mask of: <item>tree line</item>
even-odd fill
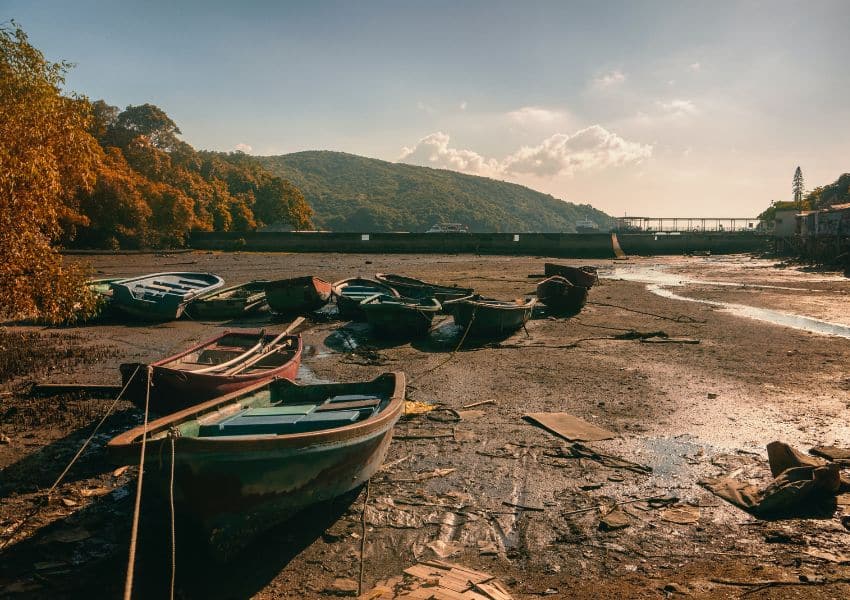
[[[96,309],[96,300],[85,286],[86,269],[63,261],[59,249],[63,246],[110,248],[174,247],[184,244],[189,231],[249,231],[267,224],[286,223],[297,229],[310,228],[312,211],[299,190],[286,180],[268,173],[255,159],[243,154],[198,151],[179,139],[180,129],[163,110],[149,103],[120,109],[63,89],[70,63],[49,61],[29,41],[25,32],[13,22],[0,26],[0,168],[0,319],[38,318],[51,323],[89,315]]]

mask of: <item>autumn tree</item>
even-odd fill
[[[84,285],[84,274],[79,268],[64,264],[54,245],[61,234],[61,219],[81,221],[71,200],[79,190],[91,189],[101,153],[98,143],[88,131],[90,123],[90,106],[83,97],[63,95],[62,88],[69,63],[50,62],[30,44],[24,31],[13,23],[0,26],[0,171],[0,317],[5,318],[39,318],[53,323],[92,312],[97,301]]]

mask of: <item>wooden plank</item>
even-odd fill
[[[65,394],[78,394],[99,398],[114,399],[120,392],[122,387],[118,385],[85,384],[69,383],[46,383],[34,385],[29,394],[35,397],[50,397]]]
[[[572,415],[562,412],[555,412],[551,413],[525,413],[524,418],[569,441],[596,441],[616,438],[616,434]]]

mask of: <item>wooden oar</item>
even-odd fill
[[[217,371],[240,362],[252,355],[262,348],[263,344],[262,340],[265,334],[264,329],[260,334],[258,343],[247,351],[225,362],[209,366],[201,369],[193,370],[192,373],[196,374],[201,373],[205,373]]]
[[[305,317],[298,317],[280,334],[267,345],[256,355],[235,367],[225,372],[224,375],[229,376],[238,374],[261,360],[280,346],[277,343],[279,340],[288,335],[305,321]]]

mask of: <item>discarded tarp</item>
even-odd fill
[[[570,441],[596,441],[616,438],[616,434],[572,415],[562,412],[556,413],[531,413],[524,415],[524,418],[539,425],[545,429]]]
[[[818,507],[818,503],[835,496],[841,487],[841,480],[837,464],[826,464],[820,459],[803,455],[786,444],[776,441],[767,445],[768,459],[774,480],[763,489],[727,477],[711,478],[700,481],[700,484],[713,493],[739,507],[759,517],[802,515],[811,513]]]

